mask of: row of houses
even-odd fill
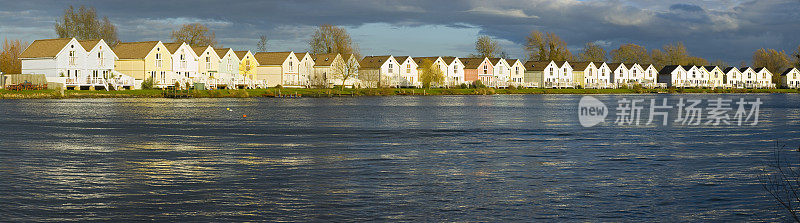
[[[658,70],[653,64],[590,62],[547,61],[523,61],[516,59],[494,58],[463,58],[447,56],[423,57],[397,56],[367,56],[361,59],[352,54],[313,54],[302,52],[265,52],[237,51],[230,48],[215,48],[211,46],[191,46],[185,43],[164,43],[160,41],[130,42],[120,43],[112,49],[104,40],[79,41],[74,38],[35,40],[20,56],[23,74],[44,74],[50,82],[64,83],[68,89],[99,88],[112,89],[137,88],[145,81],[152,81],[154,87],[165,88],[180,84],[201,84],[206,88],[262,88],[278,86],[293,87],[330,87],[337,85],[360,87],[416,87],[421,86],[420,75],[422,62],[428,59],[432,64],[432,68],[440,70],[445,78],[441,86],[481,83],[491,87],[503,87],[516,86],[552,88],[614,88],[636,85],[652,88],[661,87],[756,88],[774,88],[771,72],[765,68],[701,66],[670,65]],[[796,88],[800,85],[800,75],[797,69],[791,68],[782,73],[782,86]]]

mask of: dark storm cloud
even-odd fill
[[[755,49],[764,47],[790,51],[800,43],[800,0],[755,1],[723,0],[713,2],[694,0],[664,2],[660,1],[592,0],[588,1],[504,0],[427,1],[421,0],[400,1],[386,0],[357,1],[353,0],[327,1],[316,0],[300,1],[116,1],[0,1],[0,36],[32,39],[53,37],[52,24],[68,5],[89,5],[97,8],[101,15],[108,16],[118,25],[121,40],[128,41],[151,39],[168,40],[170,31],[184,23],[197,22],[209,24],[226,47],[252,48],[260,32],[268,34],[275,48],[304,50],[308,36],[318,24],[334,24],[354,29],[363,28],[363,24],[384,23],[396,27],[438,26],[459,29],[479,29],[480,33],[511,41],[507,45],[514,56],[520,56],[524,37],[532,30],[554,32],[568,42],[574,51],[587,42],[598,42],[610,49],[624,43],[637,43],[651,49],[673,42],[681,41],[696,55],[712,59],[724,59],[732,63],[749,59]],[[420,44],[398,45],[387,41],[381,45],[361,46],[367,49],[405,49],[413,54]],[[440,53],[446,55],[464,55],[472,48]],[[380,38],[378,34],[389,30],[371,30],[376,36],[362,36],[357,38]],[[471,42],[444,42],[451,46],[469,46]],[[427,33],[401,33],[411,39]]]

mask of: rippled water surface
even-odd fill
[[[433,221],[557,221],[569,220],[630,221],[681,221],[774,220],[782,213],[761,188],[759,177],[772,154],[775,141],[795,146],[800,145],[800,95],[720,95],[730,99],[759,97],[763,102],[758,126],[614,126],[608,123],[590,128],[580,127],[577,117],[578,95],[526,95],[264,99],[87,99],[65,100],[1,100],[0,110],[0,218],[4,221],[110,221],[147,220],[170,221],[355,221],[380,220]],[[715,98],[719,95],[610,95],[596,97],[609,104],[621,98]]]

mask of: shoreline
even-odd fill
[[[451,95],[486,95],[505,94],[510,95],[533,94],[662,94],[666,93],[673,94],[766,94],[774,93],[785,94],[800,93],[799,89],[543,89],[539,88],[519,89],[470,88],[466,89],[434,89],[396,88],[364,89],[337,89],[272,88],[268,89],[222,90],[196,90],[182,91],[182,95],[191,98],[247,98],[270,97],[290,97],[294,96],[305,97],[347,97],[370,96],[398,96],[409,95],[424,96]],[[173,97],[160,90],[132,90],[108,91],[65,90],[62,95],[60,91],[52,90],[11,91],[0,88],[0,99],[61,99],[84,98],[169,98]]]

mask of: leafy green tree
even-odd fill
[[[773,83],[780,83],[780,72],[782,72],[786,69],[792,66],[788,55],[783,51],[778,51],[774,49],[766,49],[762,48],[755,51],[753,55],[753,63],[752,61],[754,67],[764,67],[774,74],[772,78]]]
[[[422,82],[423,88],[429,88],[433,84],[439,84],[443,83],[444,79],[444,73],[434,65],[432,61],[428,59],[425,59],[421,62],[420,67],[421,71],[419,80]]]

